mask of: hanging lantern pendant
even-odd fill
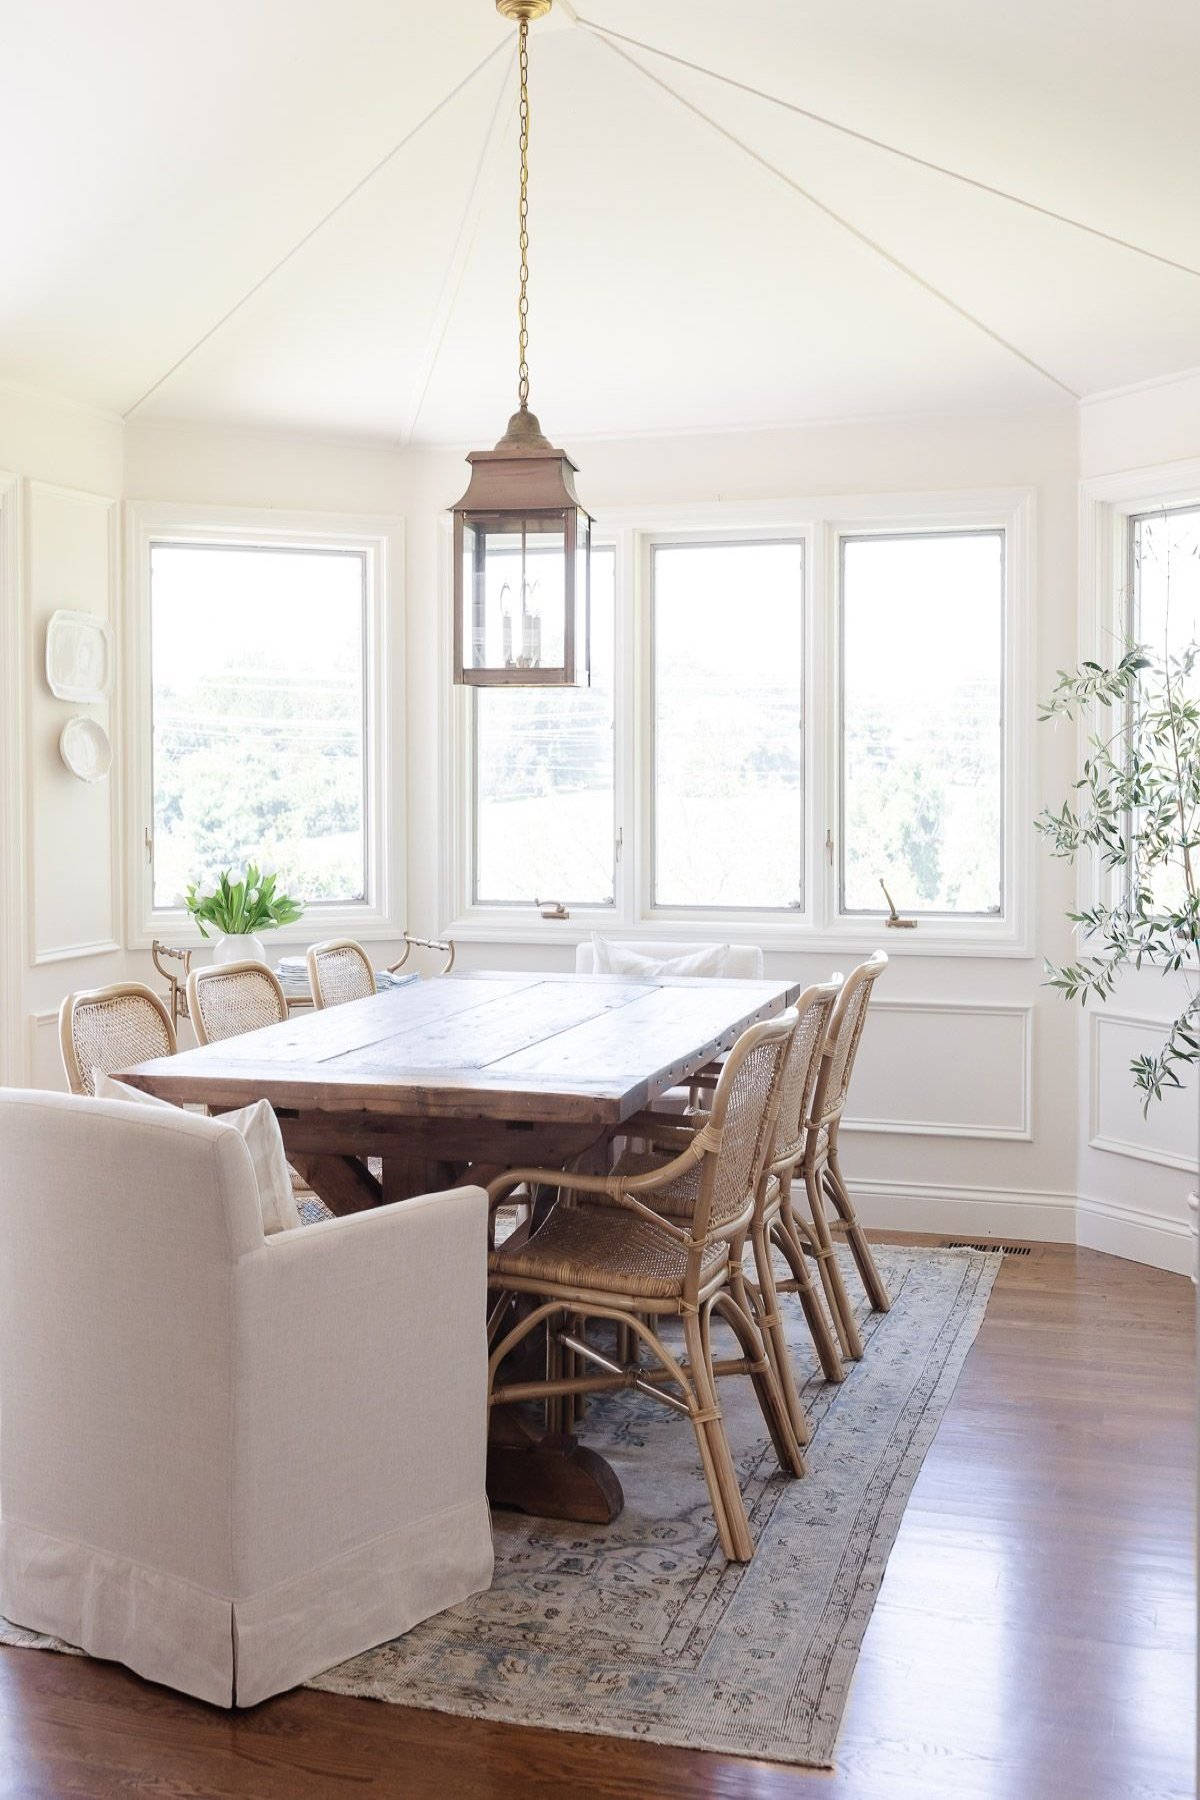
[[[546,438],[528,406],[528,152],[529,148],[528,23],[550,11],[551,0],[495,0],[498,10],[519,25],[520,147],[518,346],[518,407],[494,450],[469,453],[472,480],[454,511],[455,682],[471,685],[571,685],[590,680],[588,649],[591,521],[574,489],[575,464]]]

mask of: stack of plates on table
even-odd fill
[[[310,998],[310,989],[306,959],[301,957],[282,957],[276,966],[276,972],[288,998]]]
[[[387,970],[375,970],[375,977],[378,990],[382,991],[401,987],[420,980],[420,974],[415,971],[404,973],[394,973]]]
[[[302,956],[282,957],[276,965],[276,971],[284,990],[285,996],[290,999],[309,999],[310,991],[306,959]],[[404,986],[420,979],[417,972],[392,974],[386,970],[375,970],[375,977],[378,990],[383,991]]]

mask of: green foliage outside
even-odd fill
[[[282,881],[310,902],[361,900],[364,886],[362,823],[364,782],[361,677],[349,660],[314,679],[298,679],[282,660],[250,669],[235,664],[193,683],[159,687],[155,696],[154,744],[156,904],[166,905],[189,885],[232,865],[267,859],[280,867]]]

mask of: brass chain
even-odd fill
[[[519,24],[520,130],[520,187],[519,210],[520,288],[518,309],[519,337],[518,398],[521,409],[527,408],[529,394],[528,343],[528,251],[529,247],[528,208],[529,97],[528,92],[528,21],[522,17]]]

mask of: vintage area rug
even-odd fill
[[[334,1693],[526,1725],[626,1737],[813,1766],[830,1766],[857,1654],[908,1498],[980,1325],[1001,1259],[996,1254],[880,1246],[876,1253],[894,1299],[889,1315],[862,1314],[866,1354],[839,1388],[821,1381],[795,1299],[784,1298],[803,1398],[814,1433],[803,1481],[778,1473],[748,1380],[726,1379],[720,1394],[757,1551],[750,1565],[727,1565],[719,1553],[690,1423],[645,1397],[623,1393],[591,1401],[581,1435],[613,1463],[625,1488],[626,1510],[610,1527],[577,1526],[495,1513],[496,1573],[490,1591],[316,1678],[310,1685]],[[0,1642],[47,1649],[66,1647],[0,1622]]]

